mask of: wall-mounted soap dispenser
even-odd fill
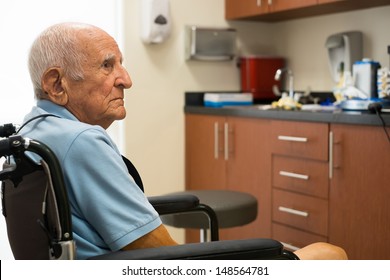
[[[169,0],[139,0],[140,4],[141,12],[140,16],[141,22],[141,38],[144,43],[153,44],[161,43],[165,41],[170,35],[171,31],[171,27],[170,8]]]
[[[352,73],[352,66],[356,61],[361,60],[363,56],[362,45],[362,32],[358,31],[352,31],[348,32],[344,32],[332,35],[327,38],[325,45],[328,51],[329,65],[332,77],[335,82],[339,82],[342,75],[346,72]]]

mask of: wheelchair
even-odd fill
[[[16,127],[12,124],[0,125],[0,158],[5,157],[6,161],[0,174],[2,197],[2,211],[6,221],[8,238],[15,259],[25,259],[72,260],[76,259],[76,244],[73,238],[71,215],[67,192],[61,167],[55,155],[48,146],[39,141],[23,137],[16,133]],[[262,239],[232,240],[220,241],[218,237],[218,222],[217,217],[211,208],[201,203],[197,197],[192,195],[165,196],[149,197],[149,201],[160,215],[190,212],[203,212],[208,216],[210,223],[211,241],[209,242],[124,251],[119,251],[93,257],[90,259],[109,260],[166,260],[181,259],[204,260],[251,259],[274,260],[296,260],[300,259],[293,253],[285,249],[281,243],[272,239]],[[138,180],[138,173],[134,174],[134,167],[124,159],[130,173]],[[29,158],[28,153],[37,154],[41,159],[39,164]]]

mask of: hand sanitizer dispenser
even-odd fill
[[[329,66],[333,80],[337,83],[340,81],[340,77],[342,76],[344,72],[352,73],[352,66],[356,61],[361,60],[363,56],[362,47],[362,32],[358,31],[352,31],[350,32],[345,32],[331,35],[327,39],[325,45],[328,51]]]
[[[171,26],[170,9],[169,0],[139,0],[141,7],[141,37],[143,42],[148,44],[155,43],[161,43],[165,41],[169,36],[171,31]]]

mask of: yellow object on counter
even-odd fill
[[[275,101],[271,104],[272,108],[276,109],[291,110],[300,110],[302,106],[303,105],[299,103],[292,99],[292,98],[288,96],[280,98],[278,101]]]

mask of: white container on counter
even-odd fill
[[[362,61],[358,61],[353,64],[353,75],[355,82],[355,86],[365,94],[369,98],[374,97],[378,97],[377,92],[377,72],[381,65],[377,62],[369,59],[363,59]]]

